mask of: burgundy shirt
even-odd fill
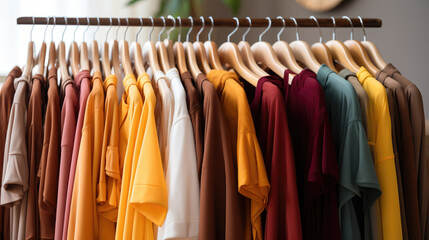
[[[288,82],[290,71],[285,71],[284,81],[286,109],[288,114],[288,119],[295,158],[299,201],[300,205],[303,237],[305,239],[340,239],[340,236],[337,187],[339,176],[335,147],[323,90],[312,71],[306,69],[294,77],[290,86]]]
[[[265,165],[271,186],[270,193],[266,210],[265,231],[265,239],[269,240],[284,239],[302,239],[301,224],[296,181],[294,154],[288,124],[285,104],[281,90],[283,87],[283,81],[280,77],[269,76],[259,79],[254,97],[251,105],[251,109],[260,146],[264,157]]]

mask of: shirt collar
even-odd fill
[[[346,79],[351,76],[356,77],[357,77],[356,74],[348,69],[345,68],[339,72],[338,75],[339,75],[343,78]]]
[[[394,73],[395,74],[396,73],[400,74],[399,70],[398,70],[390,63],[386,65],[382,71],[388,74],[388,76],[392,77]]]
[[[125,90],[124,92],[127,96],[128,94],[128,93],[130,86],[135,85],[136,85],[136,80],[134,74],[128,74],[124,77],[123,82],[123,83]]]
[[[95,71],[91,80],[91,83],[94,83],[95,79],[99,79],[101,83],[102,81],[102,73],[100,71],[96,71],[96,73]]]
[[[104,82],[103,83],[105,90],[107,90],[107,88],[111,85],[112,85],[116,87],[118,81],[116,75],[112,74],[108,76],[107,76]]]
[[[327,65],[323,64],[322,65],[318,71],[317,74],[317,79],[322,86],[323,87],[325,87],[326,83],[328,80],[329,75],[332,73],[334,73],[334,71],[330,69]]]
[[[357,73],[358,79],[361,83],[363,85],[366,79],[370,77],[373,77],[368,71],[365,67],[361,66],[361,67]]]
[[[236,74],[232,72],[230,72],[223,70],[212,70],[208,73],[207,77],[213,84],[217,91],[218,95],[221,95],[227,81],[228,80],[234,80],[239,83],[241,84]]]
[[[139,75],[137,81],[138,86],[142,93],[143,93],[143,89],[144,85],[151,82],[148,74],[147,73],[143,73]]]

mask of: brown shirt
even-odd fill
[[[6,130],[8,126],[9,117],[14,95],[15,92],[14,83],[15,78],[21,77],[22,72],[19,67],[15,66],[10,72],[5,81],[1,89],[0,94],[0,129],[2,129],[0,132],[0,180],[3,169],[3,162],[4,150],[6,138]],[[10,239],[9,222],[9,208],[5,208],[2,206],[0,206],[0,237],[3,239]]]
[[[38,196],[38,205],[40,217],[40,238],[45,239],[54,239],[55,223],[55,216],[57,199],[60,151],[60,103],[57,82],[57,73],[55,68],[50,68],[48,76],[48,82],[49,86],[47,94],[47,103],[45,116],[44,137],[42,153],[39,168],[39,172],[40,184]]]
[[[429,230],[426,226],[428,222],[429,200],[429,167],[427,161],[424,160],[425,152],[425,119],[422,96],[416,85],[401,75],[399,71],[391,64],[388,64],[382,71],[386,73],[390,77],[399,82],[404,90],[406,101],[408,104],[410,121],[411,123],[412,135],[415,159],[415,165],[418,178],[418,195],[420,215],[420,220],[422,239],[429,238]]]
[[[204,143],[203,139],[204,131],[203,133],[204,123],[202,113],[201,105],[199,101],[199,95],[193,84],[191,75],[188,71],[181,74],[181,80],[185,90],[186,94],[186,100],[189,113],[193,127],[195,144],[196,150],[197,163],[197,167],[199,179],[201,179],[201,168],[203,156],[203,149]]]
[[[32,87],[27,112],[27,123],[26,127],[27,139],[27,150],[29,173],[29,181],[28,194],[26,218],[26,230],[25,235],[26,239],[39,239],[39,214],[37,202],[37,195],[39,179],[37,177],[37,173],[43,145],[43,105],[42,92],[45,81],[42,75],[37,74],[32,77]]]
[[[245,198],[238,193],[238,186],[236,173],[233,163],[232,140],[228,131],[229,127],[223,114],[223,110],[212,82],[208,81],[205,75],[199,74],[196,80],[196,87],[200,97],[204,121],[203,129],[204,133],[204,148],[201,167],[200,212],[199,235],[199,239],[225,239],[229,240],[238,239],[244,239],[245,217],[242,205]]]
[[[399,158],[400,171],[402,178],[403,194],[406,217],[406,221],[409,239],[421,239],[421,233],[418,203],[418,187],[417,182],[418,182],[416,169],[414,159],[414,153],[411,124],[408,105],[402,85],[390,77],[388,77],[386,73],[379,71],[376,76],[377,80],[381,82],[386,88],[390,89],[394,98],[393,100],[396,104],[397,108],[396,109],[398,113],[392,118],[395,118],[395,130],[394,128]]]

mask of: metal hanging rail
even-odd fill
[[[174,20],[165,18],[165,24],[161,18],[153,18],[153,24],[150,18],[114,18],[80,17],[79,18],[73,17],[20,17],[16,19],[18,25],[71,25],[114,26],[136,26],[141,27],[143,22],[143,27],[149,27],[154,26],[158,27],[167,26],[174,26]],[[231,18],[216,18],[212,20],[215,27],[236,27],[237,24],[235,20]],[[367,28],[380,28],[382,25],[382,20],[377,18],[362,18],[364,27]],[[315,21],[309,18],[296,18],[297,23],[299,28],[318,27]],[[252,27],[268,27],[268,20],[264,18],[252,18],[251,23]],[[320,27],[330,28],[334,26],[333,22],[331,18],[317,18]],[[335,27],[350,28],[350,21],[339,17],[335,19]],[[271,27],[283,27],[283,20],[274,18],[271,19]],[[296,27],[294,20],[284,17],[285,27]],[[191,27],[191,20],[187,18],[181,18],[181,27]],[[239,18],[239,27],[249,27],[249,21],[244,18]],[[363,27],[359,18],[351,18],[354,27]],[[193,26],[201,26],[203,21],[199,18],[193,18]],[[211,26],[212,22],[209,18],[204,18],[205,24],[207,26]]]

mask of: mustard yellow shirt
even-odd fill
[[[98,174],[102,152],[102,148],[104,125],[104,91],[102,83],[101,72],[95,72],[91,82],[93,86],[87,101],[87,103],[82,131],[81,143],[78,156],[74,184],[72,199],[71,203],[67,239],[99,239],[98,219],[98,215],[96,211],[96,188],[98,181]]]
[[[119,203],[120,185],[121,173],[119,167],[119,112],[118,99],[116,87],[118,81],[115,75],[107,76],[103,84],[106,95],[105,100],[105,112],[104,127],[102,151],[97,190],[97,208],[99,216],[99,230],[100,239],[113,240],[115,237],[115,224],[117,219],[117,215]]]
[[[251,223],[253,239],[258,239],[262,240],[264,233],[261,226],[261,219],[260,215],[267,204],[270,187],[266,172],[263,156],[261,152],[253,122],[250,109],[245,92],[240,83],[236,74],[234,73],[221,70],[213,70],[206,76],[213,84],[218,94],[226,118],[230,128],[231,138],[236,140],[232,142],[233,154],[236,160],[237,173],[238,177],[238,189],[241,194],[250,199],[250,208],[246,206],[246,215]],[[248,235],[248,229],[246,229],[246,235]]]
[[[125,89],[119,107],[119,158],[119,162],[121,177],[121,181],[120,196],[118,214],[115,239],[124,239],[124,231],[128,232],[132,231],[133,226],[125,225],[126,219],[126,211],[128,203],[128,197],[130,185],[131,173],[131,167],[125,167],[127,166],[131,166],[133,159],[137,134],[137,129],[138,129],[143,105],[143,101],[138,89],[136,80],[133,74],[127,74],[122,81]]]
[[[391,126],[391,122],[387,99],[386,91],[383,85],[379,82],[362,66],[357,73],[358,78],[368,95],[370,100],[370,104],[373,109],[373,129],[375,137],[375,142],[373,148],[374,163],[382,194],[379,201],[374,204],[379,203],[383,239],[402,239],[402,232],[399,199],[396,173],[392,143]]]

